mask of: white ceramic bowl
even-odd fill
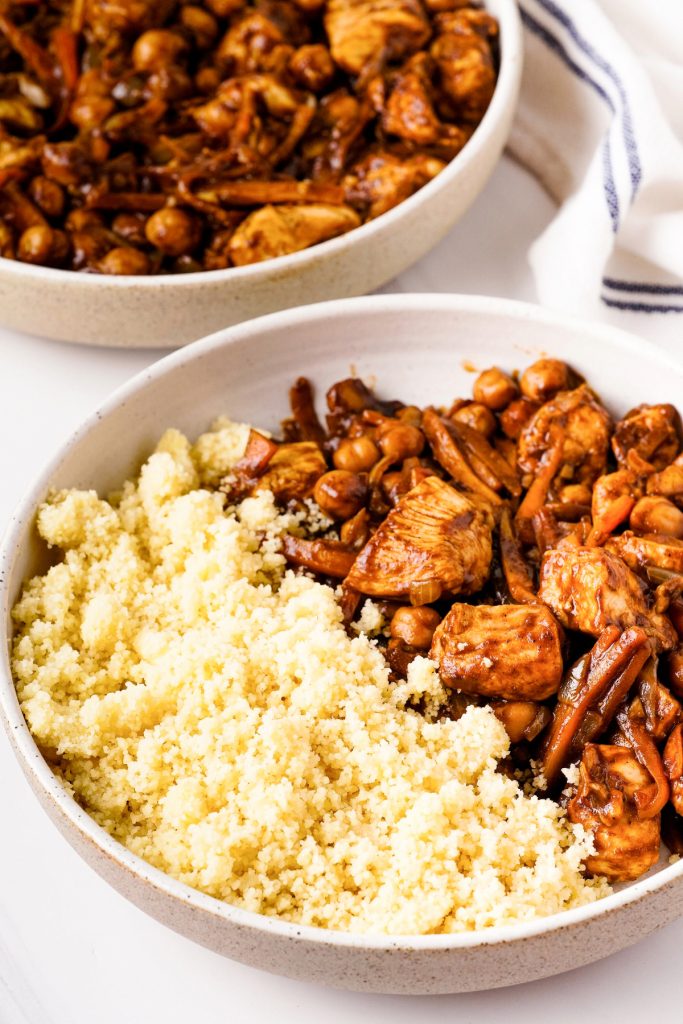
[[[518,368],[544,353],[566,358],[590,380],[617,414],[642,401],[680,401],[683,369],[662,352],[620,331],[583,324],[527,305],[487,298],[419,295],[351,299],[282,312],[222,332],[160,361],[120,390],[82,426],[41,475],[13,517],[0,552],[0,613],[10,633],[10,611],[24,579],[45,567],[47,555],[34,530],[34,511],[50,487],[93,487],[106,492],[136,470],[166,427],[173,425],[195,436],[220,413],[275,429],[287,411],[288,386],[302,372],[311,378],[320,393],[351,370],[376,379],[380,393],[420,404],[443,403],[470,391],[473,379],[463,362]],[[30,784],[50,817],[84,859],[128,899],[175,930],[222,954],[277,973],[362,990],[402,993],[434,993],[473,990],[525,981],[573,968],[617,951],[683,912],[683,860],[591,906],[519,925],[456,936],[403,937],[355,936],[295,925],[240,910],[191,889],[151,867],[113,840],[68,796],[39,753],[19,709],[10,674],[7,644],[3,644],[0,665],[0,703],[8,734]]]
[[[349,233],[303,251],[245,267],[196,274],[117,278],[46,268],[0,258],[0,323],[11,328],[50,338],[88,344],[125,347],[171,347],[183,344],[214,331],[273,311],[307,303],[368,293],[391,279],[431,249],[462,216],[486,184],[507,139],[517,99],[522,61],[520,21],[515,0],[487,0],[486,6],[500,21],[501,69],[492,102],[471,140],[442,173],[411,197],[382,216]]]

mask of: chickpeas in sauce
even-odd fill
[[[71,270],[120,275],[183,273],[242,266],[304,249],[349,231],[391,209],[436,176],[467,143],[491,101],[498,69],[498,23],[477,1],[444,3],[433,0],[207,0],[193,4],[168,0],[122,0],[116,4],[83,0],[7,1],[0,6],[0,257]],[[98,215],[95,222],[77,222],[78,213]]]
[[[394,682],[405,678],[417,658],[430,657],[451,697],[441,713],[457,718],[472,704],[488,704],[511,738],[510,770],[543,773],[548,795],[558,799],[567,782],[562,769],[578,766],[578,781],[570,790],[566,813],[592,833],[596,852],[585,861],[586,870],[616,881],[636,878],[651,867],[659,855],[660,837],[676,853],[683,849],[683,459],[680,417],[672,405],[641,405],[616,421],[587,383],[563,361],[543,357],[515,377],[494,366],[475,379],[473,401],[459,396],[446,409],[420,408],[381,399],[359,379],[340,380],[328,390],[326,424],[318,419],[309,382],[301,377],[291,390],[292,417],[284,423],[281,443],[257,434],[250,453],[222,486],[229,499],[268,486],[282,505],[306,511],[312,498],[332,524],[285,536],[283,553],[290,566],[336,584],[346,628],[356,629],[367,601],[374,602],[384,625],[378,639]]]

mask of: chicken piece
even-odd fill
[[[577,793],[569,802],[567,811],[570,821],[582,825],[593,837],[595,853],[586,858],[585,865],[590,874],[603,875],[611,881],[627,881],[636,879],[650,869],[658,860],[660,843],[660,815],[644,819],[640,818],[635,800],[636,794],[651,785],[650,775],[638,761],[633,751],[621,745],[591,744],[586,745],[579,768],[579,783]]]
[[[336,541],[321,539],[309,540],[284,533],[282,540],[283,544],[283,554],[289,563],[307,568],[324,576],[341,579],[346,576],[355,558],[355,554],[344,545]]]
[[[583,384],[575,390],[560,392],[537,411],[521,432],[518,447],[518,463],[522,472],[533,478],[538,472],[552,436],[561,436],[563,440],[559,471],[551,488],[562,487],[571,482],[592,486],[595,480],[605,473],[612,419],[587,385]]]
[[[359,226],[361,222],[357,213],[348,206],[313,203],[304,205],[265,206],[249,215],[236,229],[228,244],[229,254],[234,265],[243,266],[301,250],[347,232]]]
[[[578,659],[566,673],[559,691],[551,728],[542,747],[541,756],[544,776],[549,786],[553,786],[558,779],[562,768],[577,759],[586,743],[595,739],[607,728],[650,655],[650,645],[646,634],[640,628],[632,628],[621,633],[617,627],[609,626],[601,634],[593,649]]]
[[[216,57],[225,67],[230,68],[230,75],[242,75],[271,70],[273,59],[273,51],[285,45],[285,37],[277,26],[262,14],[254,11],[232,25],[221,41],[216,51]]]
[[[433,90],[428,63],[429,57],[422,51],[410,58],[396,76],[383,114],[382,125],[387,134],[394,135],[422,146],[426,146],[436,142],[444,128],[435,111],[433,103]],[[462,132],[464,142],[466,137]]]
[[[245,454],[232,471],[221,483],[219,489],[233,502],[263,490],[270,490],[278,502],[285,504],[290,501],[300,501],[311,496],[316,482],[327,470],[326,462],[318,445],[312,441],[278,444],[251,429]]]
[[[629,530],[609,540],[605,547],[616,554],[633,569],[637,570],[646,567],[652,566],[675,573],[683,574],[683,541],[672,538],[664,538],[656,534],[647,534],[639,537]]]
[[[493,701],[490,706],[497,718],[502,722],[512,743],[518,743],[523,741],[532,742],[543,730],[552,718],[550,710],[544,705],[531,701]]]
[[[375,150],[364,157],[352,167],[343,180],[347,202],[368,207],[368,218],[373,219],[409,197],[444,169],[446,163],[440,159],[423,154],[417,154],[408,158],[396,155],[384,150]]]
[[[437,36],[431,45],[430,52],[439,70],[441,88],[453,103],[458,116],[475,123],[481,120],[490,102],[495,88],[496,74],[490,40],[497,36],[498,27],[496,21],[489,14],[471,8],[455,11],[448,11],[437,16],[436,21]]]
[[[305,441],[278,445],[263,474],[259,478],[251,493],[255,493],[264,490],[271,490],[277,501],[284,504],[290,501],[300,501],[311,496],[316,482],[327,470],[325,459],[319,447],[315,442]]]
[[[84,0],[84,23],[91,30],[93,35],[98,42],[111,44],[118,34],[134,34],[163,25],[175,4],[175,0]]]
[[[665,745],[662,758],[665,772],[670,784],[671,794],[671,801],[676,811],[680,816],[683,812],[683,725],[679,723],[670,734]]]
[[[655,470],[662,470],[677,457],[680,449],[679,431],[680,421],[676,408],[668,404],[651,405],[642,404],[632,410],[622,419],[616,423],[612,440],[613,453],[622,467],[628,465],[629,451],[634,451]]]
[[[411,597],[415,603],[430,603],[442,594],[473,594],[482,587],[488,575],[492,554],[492,518],[490,513],[477,507],[465,496],[437,477],[428,476],[402,497],[360,552],[346,580],[347,585],[367,595],[387,597]],[[426,601],[417,599],[431,586],[434,594]]]
[[[676,644],[675,632],[668,618],[648,608],[643,586],[638,578],[616,554],[601,548],[577,546],[570,548],[549,550],[542,559],[538,597],[551,608],[564,627],[597,636],[609,625],[615,625],[623,629],[638,625],[647,633],[658,650],[669,650]]]
[[[661,495],[680,502],[683,498],[683,455],[679,455],[672,464],[649,477],[647,483],[647,494]]]
[[[433,455],[436,460],[460,486],[487,500],[493,507],[502,505],[502,500],[493,488],[476,473],[467,458],[456,432],[456,425],[438,414],[433,408],[427,408],[423,415],[423,429],[432,449]]]
[[[520,605],[472,605],[456,603],[436,630],[430,652],[430,658],[437,662],[443,684],[467,692],[514,701],[541,701],[555,693],[560,685],[563,669],[561,629],[551,612],[542,606]]]
[[[683,716],[680,702],[673,695],[658,679],[656,659],[650,658],[641,671],[638,683],[638,693],[645,720],[646,728],[656,742],[664,741],[674,728],[681,720]]]
[[[342,69],[352,75],[379,73],[387,61],[397,61],[419,50],[429,38],[431,32],[429,23],[419,0],[328,0],[324,21],[333,59]]]

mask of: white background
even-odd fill
[[[669,1011],[671,1021],[681,1021],[680,951],[683,946],[683,919],[627,951],[589,967],[532,984],[471,995],[434,997],[383,997],[342,993],[274,977],[223,959],[166,930],[127,903],[85,866],[48,821],[30,792],[2,734],[0,752],[0,1024],[274,1024],[339,1024],[360,1019],[366,1024],[443,1021],[566,1024],[580,1020],[626,1024],[639,1018],[656,1021]],[[158,357],[159,353],[90,349],[24,337],[0,331],[0,525],[42,464],[80,421],[114,388]],[[506,158],[475,206],[444,243],[385,290],[477,292],[533,300],[533,286],[525,259],[528,245],[550,219],[553,207],[537,185]]]

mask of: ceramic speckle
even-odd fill
[[[462,367],[465,360],[483,368],[495,363],[512,370],[543,353],[564,358],[587,377],[613,412],[622,413],[639,402],[680,401],[683,368],[662,352],[618,330],[586,325],[532,306],[490,298],[418,295],[352,299],[283,312],[222,332],[164,359],[120,390],[82,426],[39,477],[13,517],[0,552],[0,610],[9,636],[10,612],[23,580],[46,566],[46,553],[34,531],[35,509],[50,487],[85,486],[107,492],[133,471],[170,424],[194,436],[221,412],[272,429],[286,413],[288,385],[304,371],[321,392],[355,366],[359,375],[376,378],[383,394],[422,404],[445,404],[471,389],[473,376]],[[0,656],[0,708],[11,743],[32,788],[51,819],[84,860],[125,897],[169,927],[218,953],[282,975],[358,990],[414,994],[468,991],[523,982],[574,968],[620,950],[683,913],[683,861],[669,865],[597,903],[545,919],[466,935],[409,937],[355,936],[290,924],[231,907],[184,886],[138,859],[99,828],[65,791],[37,750],[20,712],[11,678],[7,642]]]
[[[516,0],[488,0],[487,6],[500,21],[501,67],[495,94],[486,115],[467,145],[440,175],[413,196],[383,216],[349,233],[295,254],[244,267],[197,274],[115,278],[37,267],[0,257],[0,323],[16,330],[65,341],[119,347],[169,347],[185,344],[211,332],[269,312],[298,305],[368,293],[391,279],[431,249],[467,210],[486,183],[506,142],[517,99],[522,64],[521,33]]]

